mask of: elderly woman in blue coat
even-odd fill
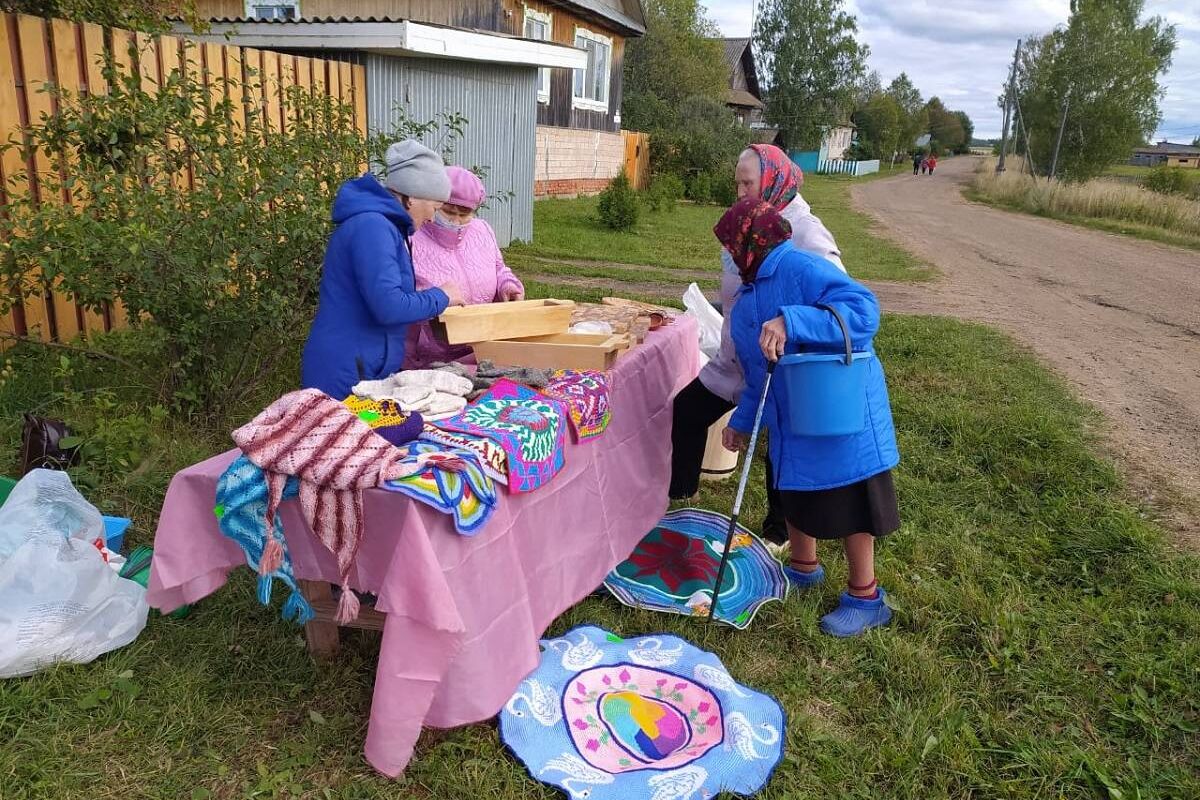
[[[303,352],[302,386],[319,389],[339,401],[350,395],[352,386],[361,379],[380,379],[402,369],[408,325],[438,317],[449,305],[463,305],[462,289],[453,283],[417,292],[409,242],[414,232],[431,219],[450,194],[450,183],[440,156],[414,140],[391,144],[385,156],[386,173],[382,182],[371,173],[343,184],[334,201],[331,218],[336,226],[327,246],[321,278],[318,309]]]
[[[874,540],[899,529],[899,516],[891,470],[900,462],[883,370],[877,359],[871,359],[867,388],[866,428],[860,433],[842,436],[802,436],[791,434],[779,391],[771,391],[764,409],[763,424],[769,431],[769,454],[791,541],[791,562],[785,569],[791,583],[805,589],[820,584],[825,576],[817,556],[817,540],[842,539],[849,567],[848,586],[835,610],[821,618],[821,629],[835,636],[853,636],[887,623],[892,615],[874,575]],[[769,362],[799,350],[837,352],[844,348],[843,330],[825,306],[835,308],[845,320],[855,351],[869,351],[880,321],[879,305],[871,292],[824,258],[799,250],[790,243],[791,227],[770,204],[748,197],[735,204],[722,218],[714,230],[737,266],[743,284],[731,318],[731,335],[748,384],[724,434],[724,445],[731,450],[744,449],[749,439]]]

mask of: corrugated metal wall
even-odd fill
[[[395,108],[401,108],[414,120],[425,121],[444,111],[461,113],[468,119],[464,140],[456,146],[452,161],[466,167],[481,166],[489,168],[485,183],[491,197],[510,191],[514,195],[503,203],[493,199],[481,214],[492,225],[502,248],[512,240],[532,240],[537,74],[535,67],[516,67],[436,59],[409,58],[367,54],[368,125],[372,131],[390,130],[395,122]],[[438,149],[438,133],[429,136],[425,144]]]

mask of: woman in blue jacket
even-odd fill
[[[439,155],[415,141],[407,140],[389,146],[385,159],[386,173],[383,183],[371,174],[346,182],[338,191],[331,213],[335,228],[327,246],[321,278],[318,309],[303,352],[302,386],[319,389],[339,401],[350,395],[352,386],[361,379],[380,379],[402,369],[408,325],[437,317],[450,305],[463,305],[462,289],[452,284],[417,292],[408,240],[417,228],[429,221],[450,195],[450,183]]]
[[[815,587],[825,574],[817,558],[817,539],[842,539],[849,567],[848,590],[842,593],[838,608],[821,619],[822,630],[836,636],[852,636],[890,621],[891,612],[874,577],[873,540],[899,529],[899,516],[891,472],[899,458],[884,375],[878,359],[871,359],[866,401],[868,426],[861,433],[834,437],[796,436],[784,423],[787,410],[779,406],[780,392],[772,391],[764,409],[763,424],[769,431],[769,453],[791,540],[791,562],[784,570],[798,587]],[[845,337],[834,316],[820,305],[836,308],[846,321],[855,351],[870,351],[881,318],[874,294],[825,259],[797,249],[790,242],[790,226],[771,205],[748,197],[734,205],[713,229],[737,265],[743,286],[731,318],[731,334],[748,384],[724,434],[724,445],[734,451],[747,446],[769,361],[802,350],[841,352]]]

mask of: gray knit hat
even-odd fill
[[[435,152],[412,139],[393,143],[387,150],[385,158],[386,172],[384,183],[389,189],[409,197],[445,202],[449,199],[451,187],[442,158]]]

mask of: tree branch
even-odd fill
[[[102,351],[56,342],[44,341],[0,331],[0,339],[42,346],[51,349],[56,349],[79,353],[89,357],[100,358],[124,365],[133,369],[137,369],[137,365],[125,359]]]

